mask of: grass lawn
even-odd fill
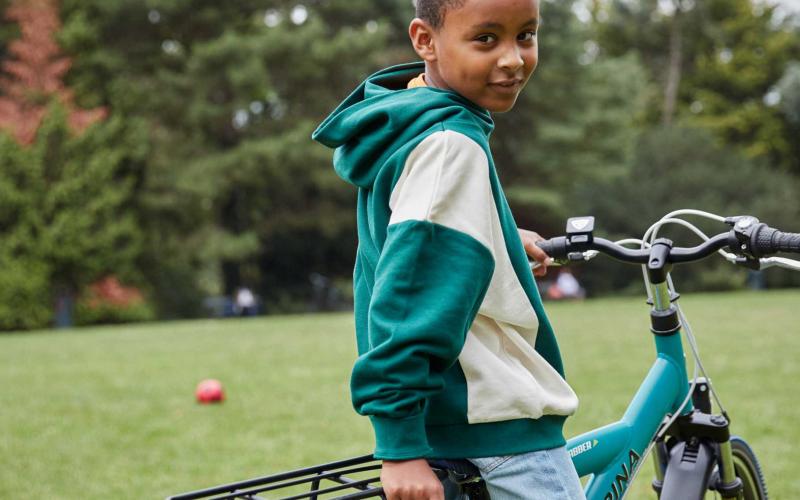
[[[175,493],[371,452],[372,436],[368,422],[351,411],[347,380],[355,352],[350,314],[162,323],[144,325],[0,335],[0,498],[160,498]],[[688,295],[681,302],[697,334],[704,361],[733,420],[733,431],[746,437],[760,456],[773,499],[796,498],[800,492],[800,478],[793,469],[800,461],[798,396],[800,337],[796,323],[800,291]],[[618,419],[654,359],[647,308],[642,299],[615,299],[570,303],[549,303],[548,310],[557,329],[570,381],[582,401],[578,414],[568,422],[569,436]],[[225,385],[227,400],[223,405],[200,406],[193,401],[194,386],[203,378],[219,378]],[[653,468],[647,463],[627,498],[655,498],[648,488]]]

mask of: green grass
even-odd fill
[[[181,322],[0,336],[0,498],[163,498],[169,494],[371,452],[372,436],[368,422],[351,411],[347,381],[355,350],[350,314],[240,320]],[[800,489],[800,479],[792,468],[800,462],[797,393],[799,374],[800,334],[795,321],[800,292],[791,291],[751,294],[690,295],[681,302],[696,331],[704,361],[733,419],[733,431],[746,437],[760,456],[773,498],[793,498]],[[654,357],[646,307],[640,298],[547,304],[559,335],[569,379],[582,401],[578,413],[568,424],[568,435],[613,421],[621,415]],[[228,400],[222,405],[200,406],[193,401],[196,382],[212,376],[224,382]],[[646,463],[628,498],[654,498],[649,489],[652,467]]]

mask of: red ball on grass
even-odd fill
[[[195,395],[198,403],[204,404],[213,403],[219,403],[224,401],[224,393],[222,385],[220,381],[213,379],[207,379],[200,382],[197,387]]]

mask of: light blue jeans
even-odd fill
[[[469,459],[479,470],[487,486],[491,500],[585,500],[585,496],[576,471],[565,447],[515,455]]]

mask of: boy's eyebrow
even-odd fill
[[[505,27],[502,24],[497,22],[490,21],[488,22],[481,23],[473,26],[473,29],[501,29]],[[535,17],[521,24],[522,28],[530,26],[537,27],[539,23],[539,19]]]

